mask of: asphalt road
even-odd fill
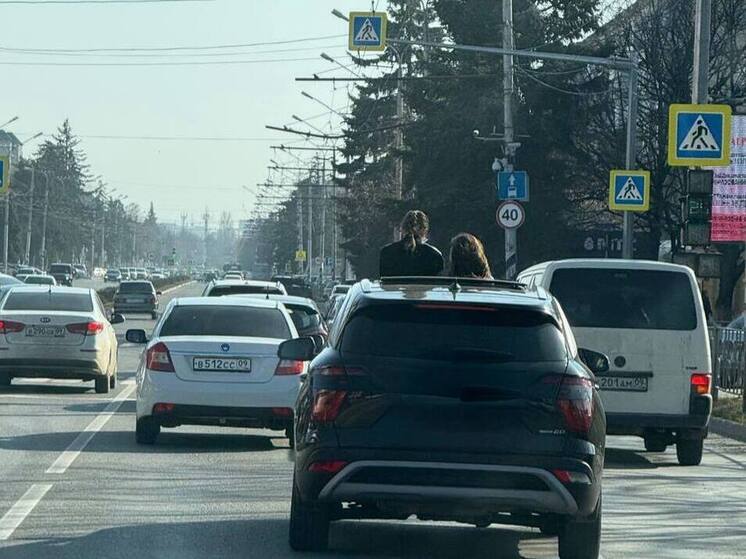
[[[141,348],[120,345],[120,384],[114,393],[96,396],[90,383],[67,381],[18,381],[0,392],[0,556],[4,559],[110,559],[277,558],[293,556],[286,543],[293,455],[285,439],[271,432],[191,427],[164,431],[155,447],[136,446],[134,438],[133,374]],[[612,437],[604,484],[603,558],[743,558],[746,547],[746,444],[713,436],[708,441],[702,467],[678,467],[673,449],[664,454],[643,453],[641,440]],[[330,557],[352,558],[556,558],[556,541],[530,529],[492,527],[485,529],[441,523],[412,523],[346,522],[332,527]],[[132,317],[118,329],[122,334],[127,327],[152,328],[152,320]],[[194,284],[164,295],[163,302],[176,295],[197,295],[201,286]]]

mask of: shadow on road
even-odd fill
[[[109,559],[200,559],[211,557],[223,559],[254,558],[269,559],[297,557],[287,546],[287,519],[248,519],[241,521],[217,521],[198,523],[152,524],[132,525],[100,530],[84,536],[38,540],[5,547],[2,556],[8,559],[75,559],[98,557]],[[344,522],[332,525],[329,554],[302,554],[304,558],[330,557],[343,558],[425,558],[460,559],[478,557],[521,559],[556,556],[556,540],[544,538],[536,532],[508,530],[498,528],[478,529],[471,527],[433,525],[360,522]],[[519,545],[537,539],[539,555],[521,555]]]
[[[275,451],[274,450],[287,449],[287,440],[278,434],[276,439],[268,436],[233,434],[224,435],[162,431],[155,445],[140,445],[135,443],[134,420],[132,431],[100,431],[86,449],[87,453],[189,454],[200,453]],[[13,437],[0,437],[0,449],[36,451],[62,451],[79,435],[79,431],[71,432],[62,432],[32,434]]]
[[[648,458],[637,452],[629,449],[606,448],[605,469],[612,470],[652,469],[657,469],[659,465],[650,461]]]
[[[8,394],[15,395],[32,395],[36,394],[47,395],[58,395],[81,394],[89,392],[95,393],[93,382],[82,382],[78,385],[61,385],[33,383],[24,383],[22,379],[14,379],[11,385],[0,388],[0,395]]]

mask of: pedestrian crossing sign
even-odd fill
[[[669,165],[690,167],[699,166],[730,166],[731,121],[732,109],[729,105],[683,104],[671,104],[669,111],[669,138],[668,161]]]
[[[8,156],[0,156],[0,194],[3,194],[7,193],[10,187],[10,162]]]
[[[609,191],[609,209],[619,211],[627,211],[644,212],[649,210],[650,202],[650,173],[647,171],[612,170]]]
[[[352,12],[349,16],[349,46],[350,50],[380,52],[386,50],[387,18],[386,12]]]

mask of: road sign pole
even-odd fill
[[[7,274],[8,272],[8,261],[9,239],[9,229],[10,207],[10,189],[5,194],[4,199],[5,203],[4,210],[4,238],[3,251],[4,273]]]
[[[506,171],[513,172],[513,155],[514,131],[512,106],[514,83],[513,67],[514,59],[512,54],[507,54],[503,56],[504,74],[503,92],[504,118],[504,134],[505,150],[507,162]],[[505,279],[512,280],[517,276],[517,229],[505,229]],[[513,50],[513,0],[502,0],[503,32],[503,49]]]
[[[697,104],[704,104],[708,103],[710,48],[712,0],[696,0],[694,29],[695,33],[694,40],[694,57],[692,87],[692,103]]]
[[[637,83],[638,77],[637,67],[634,63],[629,73],[628,96],[628,106],[629,104],[626,141],[626,158],[625,165],[627,170],[633,170],[636,165],[637,141],[637,125],[638,103]],[[624,259],[634,259],[634,227],[633,214],[626,210],[623,215],[623,248],[622,255]]]

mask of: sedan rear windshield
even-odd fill
[[[566,348],[563,335],[550,317],[538,311],[502,307],[438,304],[423,304],[370,305],[356,312],[343,330],[341,345],[341,351],[378,356],[439,360],[497,362],[534,362],[561,361],[566,359]]]
[[[280,289],[275,286],[267,287],[255,285],[226,285],[224,286],[215,286],[209,291],[208,296],[215,297],[240,294],[262,294],[281,295],[285,294]]]
[[[553,275],[550,290],[560,302],[572,327],[667,330],[683,331],[696,329],[697,321],[693,292],[688,276],[680,272],[625,269],[576,269],[557,269]]]
[[[285,303],[285,306],[289,313],[294,324],[300,335],[316,333],[320,330],[321,324],[321,318],[319,314],[315,309],[298,305],[293,305]]]
[[[290,330],[282,312],[278,309],[235,306],[217,306],[195,305],[193,306],[177,306],[171,311],[161,329],[160,336],[228,336],[287,339],[291,337]]]
[[[122,283],[119,288],[119,293],[146,293],[150,294],[154,291],[152,284],[148,282],[129,282],[127,283]]]
[[[11,291],[7,298],[2,310],[23,311],[52,311],[75,312],[91,312],[93,309],[93,303],[90,295],[86,293],[73,293],[37,291],[33,292],[27,292]]]

